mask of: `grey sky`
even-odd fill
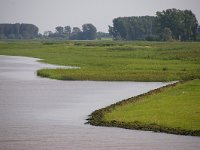
[[[168,8],[187,9],[192,10],[195,14],[200,23],[200,0],[0,0],[0,23],[14,23],[18,22],[22,23],[32,23],[36,25],[40,28],[40,32],[43,33],[43,31],[49,30],[54,31],[54,28],[59,25],[64,26],[68,25],[72,26],[77,26],[81,28],[82,24],[87,23],[93,23],[97,27],[98,31],[108,31],[108,25],[112,25],[112,20],[117,17],[122,16],[134,16],[151,15],[155,15],[156,11],[160,11],[164,10]]]

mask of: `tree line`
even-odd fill
[[[55,33],[54,33],[50,31],[45,31],[44,34],[45,37],[56,38],[63,38],[69,40],[92,40],[96,39],[97,35],[97,31],[96,27],[92,24],[88,23],[89,24],[83,24],[82,26],[82,30],[78,27],[73,27],[73,28],[69,26],[61,27],[63,26],[57,26],[55,29]]]
[[[126,17],[119,17],[114,19],[113,22],[113,26],[109,26],[109,32],[115,40],[145,40],[143,39],[150,40],[180,40],[184,41],[189,40],[196,40],[198,32],[198,22],[195,16],[192,12],[191,10],[168,9],[161,12],[156,12],[156,16]]]
[[[21,23],[23,24],[17,23],[15,24],[0,24],[0,39],[27,39],[36,38],[38,35],[38,31],[39,31],[38,27],[32,24],[27,24]]]
[[[115,40],[155,40],[161,40],[165,41],[176,40],[186,41],[191,40],[200,40],[200,26],[198,26],[198,22],[195,16],[191,10],[166,9],[160,12],[156,12],[156,16],[142,16],[136,17],[138,16],[128,17],[118,17],[113,20],[113,26],[109,26],[109,34],[102,32],[98,32],[95,26],[91,23],[83,24],[81,29],[78,27],[63,26],[58,26],[55,28],[55,32],[49,31],[45,31],[43,35],[37,33],[39,30],[37,26],[32,24],[17,23],[13,24],[0,24],[0,39],[21,39],[44,38],[55,38],[69,40],[91,40],[104,38],[108,38],[112,37]]]
[[[49,31],[45,31],[43,35],[38,33],[39,30],[37,26],[32,24],[27,24],[21,23],[23,24],[17,23],[13,24],[0,24],[0,39],[23,39],[42,38],[60,39],[71,40],[91,40],[105,38],[109,38],[111,37],[109,33],[101,32],[97,32],[97,31],[96,27],[92,24],[91,23],[85,24],[82,25],[82,30],[78,27],[73,27],[73,28],[69,26],[61,27],[63,26],[58,26],[55,28],[55,32]]]
[[[152,36],[156,35],[155,26],[155,17],[149,16],[142,16],[138,17],[123,17],[115,18],[113,21],[113,27],[109,26],[109,32],[113,37],[116,41],[118,39],[121,40],[130,40],[143,39],[143,38],[148,36]]]

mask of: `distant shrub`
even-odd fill
[[[49,42],[45,42],[41,44],[45,45],[53,45],[55,43]]]
[[[161,70],[166,71],[169,69],[167,67],[162,67],[164,68]]]
[[[59,41],[43,41],[42,44],[45,45],[54,45],[61,44],[61,42]]]
[[[143,46],[118,46],[114,47],[108,48],[108,50],[118,50],[131,51],[142,49],[146,48]]]
[[[158,36],[146,36],[145,39],[147,41],[160,41],[160,37]]]
[[[117,45],[115,43],[111,42],[97,42],[91,41],[93,42],[89,41],[87,42],[75,42],[74,45],[79,46],[97,46],[101,47],[112,46]]]

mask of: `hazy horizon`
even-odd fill
[[[48,30],[54,31],[56,26],[65,26],[69,25],[72,27],[76,26],[81,28],[82,24],[87,23],[91,23],[96,26],[98,31],[108,32],[108,25],[112,25],[112,20],[117,17],[132,16],[143,16],[147,15],[151,16],[155,16],[156,12],[159,11],[165,10],[170,8],[174,8],[183,10],[187,9],[192,11],[196,16],[200,23],[200,0],[170,0],[166,1],[158,0],[149,0],[149,2],[145,2],[148,0],[101,0],[83,0],[85,1],[77,0],[0,0],[0,23],[30,23],[34,24],[39,27],[41,33]]]

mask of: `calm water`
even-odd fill
[[[59,81],[37,77],[35,73],[37,69],[47,67],[56,67],[51,65],[43,64],[36,62],[37,59],[21,57],[16,57],[0,56],[0,150],[58,150],[92,150],[114,150],[118,149],[123,150],[144,150],[148,149],[157,150],[200,150],[200,137],[180,136],[168,134],[139,131],[114,128],[96,127],[84,124],[87,117],[91,112],[97,109],[108,105],[123,99],[146,92],[152,89],[167,85],[163,83],[123,82],[104,82],[82,81]]]

